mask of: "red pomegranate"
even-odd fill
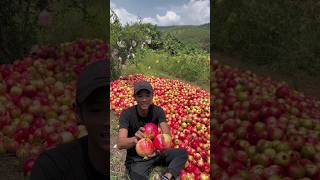
[[[27,176],[30,172],[34,165],[35,161],[35,160],[36,159],[33,158],[29,159],[25,161],[24,160],[23,167],[24,175]]]
[[[160,134],[156,136],[153,143],[156,149],[160,150],[161,151],[162,151],[171,147],[172,143],[172,140],[170,135],[166,134]]]
[[[144,133],[147,139],[148,138],[152,140],[158,135],[158,127],[153,123],[148,123],[144,125],[145,132]]]
[[[144,157],[144,159],[148,159],[148,156],[152,154],[153,154],[155,149],[153,144],[151,140],[146,138],[142,138],[144,139],[140,139],[136,145],[136,151],[139,156]]]

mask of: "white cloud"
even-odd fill
[[[117,4],[115,4],[111,2],[111,6],[110,6],[111,8],[115,13],[118,17],[122,25],[124,25],[128,23],[129,24],[131,24],[137,21],[138,20],[138,16],[136,16],[136,15],[129,12],[125,9],[120,7],[119,9],[116,5]]]
[[[142,22],[146,23],[157,24],[156,20],[154,18],[148,17],[147,18],[143,18]]]
[[[161,26],[167,26],[171,25],[180,24],[180,19],[181,19],[179,15],[178,15],[173,11],[167,11],[165,15],[163,16],[158,15],[158,13],[156,16],[158,24],[157,22],[157,24]]]
[[[156,24],[160,26],[179,25],[198,25],[210,22],[210,0],[191,0],[186,4],[180,6],[166,10],[166,14],[164,15],[156,14],[155,17],[143,17],[141,22]],[[127,11],[126,9],[119,7],[115,4],[111,2],[111,7],[117,15],[119,17],[120,21],[123,25],[127,23],[131,24],[132,23],[138,21],[138,16],[134,14]],[[159,8],[163,9],[163,7],[158,7]]]
[[[122,8],[118,8],[120,9],[115,9],[115,13],[116,13],[120,20],[121,24],[125,24],[129,23],[130,24],[137,21],[138,17],[139,16],[133,15],[135,14],[129,13],[126,9]]]
[[[180,15],[184,17],[182,24],[190,24],[197,25],[206,23],[210,22],[210,1],[208,0],[190,0],[189,3],[183,5],[182,7],[178,8],[177,12],[182,14]]]
[[[112,2],[110,2],[110,6],[111,8],[115,8],[117,6]]]

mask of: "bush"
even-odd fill
[[[64,42],[73,41],[82,38],[86,38],[93,39],[97,38],[105,40],[108,42],[109,30],[109,23],[105,23],[109,19],[107,11],[109,4],[101,1],[71,1],[67,0],[53,1],[42,0],[32,1],[15,1],[3,0],[0,4],[1,5],[0,16],[1,29],[0,30],[0,64],[5,63],[10,63],[22,57],[31,50],[34,45],[55,44],[59,44]],[[48,24],[44,25],[39,22],[40,13],[46,12],[49,17]]]
[[[210,80],[210,64],[209,55],[205,53],[199,54],[201,53],[195,54],[181,54],[174,56],[164,51],[158,51],[147,49],[137,51],[137,59],[139,59],[139,64],[134,70],[130,70],[128,74],[133,73],[141,73],[149,75],[164,76],[171,78],[176,78],[184,80],[195,84],[204,87],[208,87]]]
[[[111,59],[111,65],[112,77],[113,80],[118,78],[120,76],[122,69],[122,65],[129,63],[138,65],[138,58],[134,58],[137,51],[142,48],[158,49],[161,48],[162,44],[160,37],[160,32],[157,27],[148,23],[142,23],[141,19],[136,22],[132,24],[128,24],[124,25],[121,24],[119,19],[113,10],[111,8],[110,15],[110,21],[111,19],[110,28],[111,32],[110,41],[111,50],[112,54]]]
[[[281,1],[229,0],[217,0],[212,2],[213,22],[211,27],[212,41],[212,48],[230,54],[239,54],[246,63],[253,63],[257,65],[266,65],[272,68],[284,71],[301,70],[313,74],[320,72],[320,16],[320,2],[310,0],[304,1],[297,1],[285,0]]]

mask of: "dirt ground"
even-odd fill
[[[1,155],[0,158],[0,180],[25,180],[27,179],[23,177],[22,168],[21,162],[15,157],[12,155],[7,154],[5,155]]]
[[[112,111],[110,114],[111,125],[110,123],[110,127],[110,150],[111,148],[110,155],[110,178],[115,180],[118,179],[126,179],[125,176],[125,168],[124,164],[126,155],[126,150],[120,150],[116,147],[118,132],[118,119]]]

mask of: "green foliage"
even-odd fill
[[[61,0],[57,1],[38,0],[34,1],[15,1],[3,0],[0,4],[1,5],[0,16],[0,41],[0,63],[10,63],[22,57],[31,50],[34,45],[62,43],[63,42],[72,41],[81,38],[98,38],[108,41],[109,29],[109,23],[106,23],[109,19],[107,11],[109,4],[99,0],[89,1]],[[39,22],[39,15],[45,11],[49,14],[49,22],[47,26],[42,25]]]
[[[203,51],[209,52],[210,38],[210,28],[209,24],[203,24],[205,25],[195,26],[188,25],[184,26],[178,26],[158,27],[158,28],[162,33],[166,34],[170,34],[175,37],[181,42],[191,48],[205,50]]]
[[[320,6],[319,2],[311,0],[303,1],[292,1],[288,0],[278,1],[258,1],[252,0],[248,1],[242,0],[223,0],[219,1],[213,1],[212,5],[213,17],[214,21],[212,25],[212,40],[214,49],[231,54],[237,54],[241,56],[244,62],[257,65],[261,65],[271,67],[272,69],[279,70],[286,72],[291,72],[297,70],[302,70],[311,74],[318,74],[320,71],[320,47],[319,43],[320,37]]]
[[[111,80],[114,80],[120,77],[121,73],[121,63],[119,59],[118,58],[118,52],[117,48],[115,48],[117,45],[117,43],[122,32],[122,29],[121,24],[119,19],[114,12],[114,11],[111,10],[110,17],[110,39],[111,57],[110,61],[111,60],[110,64],[111,68]]]
[[[185,43],[181,40],[177,38],[175,34],[168,31],[165,33],[160,31],[163,27],[160,28],[148,23],[144,23],[140,20],[132,24],[121,25],[119,20],[115,13],[111,9],[111,29],[112,69],[112,79],[116,79],[121,75],[141,73],[147,75],[152,75],[184,80],[208,89],[209,85],[209,70],[210,64],[208,52],[194,45],[191,42]],[[198,38],[197,34],[193,34],[193,40]],[[208,29],[209,27],[204,25],[203,27]],[[209,39],[209,34],[205,37]],[[134,40],[135,47],[133,44]]]
[[[210,75],[210,62],[208,53],[188,54],[181,54],[173,56],[165,51],[157,51],[149,49],[144,50],[139,50],[137,53],[137,58],[139,58],[139,63],[137,67],[132,65],[125,70],[124,74],[131,74],[140,73],[148,75],[159,76],[170,78],[183,80],[200,86],[206,89],[209,89]]]
[[[48,28],[42,28],[40,34],[39,42],[44,44],[51,43],[60,43],[68,41],[72,41],[81,38],[91,39],[95,38],[102,39],[108,41],[109,31],[109,24],[107,20],[109,19],[109,15],[107,9],[109,5],[105,2],[96,0],[92,1],[78,1],[62,0],[55,3],[52,8],[54,9],[53,14],[52,26]]]
[[[181,42],[174,36],[170,34],[166,34],[164,38],[163,39],[163,49],[167,51],[169,54],[174,55],[178,54],[178,52],[183,50],[183,48],[185,48],[184,44]]]
[[[150,24],[146,23],[142,23],[141,19],[138,21],[132,24],[121,25],[119,19],[112,9],[111,12],[111,23],[110,27],[111,33],[110,42],[112,53],[111,60],[113,61],[111,64],[112,75],[112,79],[117,79],[121,73],[122,65],[129,63],[137,66],[139,58],[135,58],[136,51],[139,49],[148,47],[152,49],[157,49],[162,46],[160,36],[160,32],[156,28],[156,27]]]
[[[37,15],[39,12],[39,8],[37,4],[29,1],[24,1],[20,2],[16,1],[4,0],[0,3],[1,8],[0,13],[0,43],[0,64],[5,63],[10,63],[14,60],[23,56],[31,47],[36,41],[36,37],[37,27],[35,23]]]

